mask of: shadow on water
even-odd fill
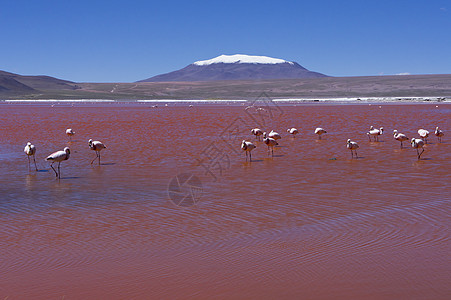
[[[284,157],[286,155],[275,155],[272,157]]]
[[[44,170],[38,170],[35,172],[49,172],[49,170],[48,170],[42,169]]]
[[[251,161],[247,161],[243,163],[246,164],[250,164],[256,162],[261,162],[264,160],[260,159],[254,159]]]
[[[104,166],[109,165],[114,165],[117,163],[102,163],[99,165],[106,165]]]

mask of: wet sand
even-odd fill
[[[181,105],[153,108],[145,104],[105,104],[65,106],[4,104],[0,106],[0,258],[0,299],[272,299],[277,298],[316,299],[449,299],[451,295],[450,189],[451,175],[451,103],[429,104],[338,105],[330,104],[280,106],[270,114],[259,114],[242,106],[198,105],[191,108]],[[252,153],[253,162],[247,162],[239,146],[242,139],[255,140],[249,130],[260,122],[268,132],[273,129],[281,134],[280,147],[275,148],[273,157],[268,156],[266,146],[260,142]],[[394,128],[410,137],[416,137],[418,128],[425,128],[432,132],[421,161],[407,141],[403,150],[391,136]],[[44,157],[67,146],[71,148],[71,158],[61,164],[62,179],[57,181]],[[28,170],[23,148],[29,140],[37,147],[38,172]],[[103,142],[109,147],[102,152],[102,165],[90,164],[95,155],[86,145],[89,138]],[[181,172],[200,180],[192,189],[186,185],[178,192],[170,182]],[[379,142],[369,142],[366,133],[370,125],[386,129]],[[348,138],[359,142],[358,159],[353,159],[345,144]],[[446,132],[442,143],[438,143],[433,131],[437,125]],[[329,131],[319,141],[312,131],[319,125]],[[294,139],[285,130],[294,126],[301,131]],[[70,127],[76,132],[72,142],[68,141],[65,130]],[[183,198],[179,207],[173,203]]]

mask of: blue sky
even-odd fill
[[[415,74],[451,74],[451,0],[414,1],[191,1],[131,1],[0,0],[0,70],[27,75],[47,75],[79,82],[131,82],[179,69],[195,61],[209,59],[222,54],[264,55],[298,62],[306,68],[333,76],[358,76],[406,73]]]

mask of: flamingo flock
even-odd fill
[[[263,135],[263,143],[267,145],[268,149],[268,155],[274,156],[274,148],[279,145],[278,140],[282,139],[282,136],[274,130],[271,130],[268,135],[267,132],[259,128],[251,129],[251,133],[256,136],[257,141],[261,141],[259,137]],[[430,132],[422,128],[418,130],[419,138],[413,138],[410,140],[412,148],[416,149],[418,161],[420,158],[424,151],[424,145],[427,144],[427,138]],[[379,136],[383,135],[384,129],[383,127],[377,128],[371,125],[369,131],[366,133],[370,142],[379,142]],[[347,139],[346,146],[351,152],[351,158],[359,158],[357,152],[359,146],[357,142]],[[399,142],[402,150],[404,147],[402,142],[409,141],[409,138],[404,134],[395,129],[393,132],[393,138]],[[241,148],[246,154],[246,162],[248,154],[256,147],[251,141],[243,140],[241,144]],[[440,144],[445,133],[437,127],[436,128],[434,133],[436,136]],[[317,136],[320,141],[322,135],[328,132],[321,127],[317,127],[314,132]],[[294,137],[300,132],[297,128],[292,127],[287,129],[287,133]]]
[[[49,161],[51,169],[55,172],[56,177],[59,179],[61,178],[61,168],[60,166],[62,162],[70,158],[71,151],[69,147],[66,147],[62,150],[54,152],[46,157],[44,161]],[[91,165],[97,158],[100,166],[100,151],[106,148],[106,147],[102,142],[89,139],[88,143],[89,149],[96,151],[96,157],[91,161]],[[28,142],[24,148],[24,152],[28,158],[28,168],[30,172],[30,167],[31,161],[30,157],[32,157],[35,165],[35,170],[38,171],[37,165],[35,160],[36,148],[31,142]],[[69,143],[72,143],[71,137],[76,134],[70,127],[65,131],[69,139]],[[58,163],[56,171],[53,165],[54,163]]]
[[[268,155],[274,156],[274,147],[279,145],[278,140],[283,138],[278,132],[271,130],[268,134],[259,128],[252,128],[251,133],[256,137],[257,141],[261,141],[261,136],[263,136],[263,143],[267,145]],[[46,157],[45,160],[51,162],[49,167],[54,171],[57,178],[61,178],[61,170],[60,168],[61,162],[69,160],[71,152],[69,147],[65,147],[63,150],[57,151]],[[421,157],[425,150],[424,147],[430,132],[425,129],[421,128],[418,131],[419,138],[411,138],[411,147],[416,149],[418,161]],[[96,152],[96,157],[90,162],[92,165],[97,158],[99,166],[101,163],[101,151],[107,148],[105,144],[99,141],[94,141],[89,138],[88,143],[89,148]],[[28,160],[28,168],[30,172],[31,157],[35,166],[35,170],[38,171],[36,160],[35,161],[36,147],[29,141],[24,148],[24,152],[27,156]],[[252,150],[258,147],[253,143],[246,140],[242,140],[240,148],[246,153],[246,162],[248,158],[252,163]],[[382,126],[378,129],[371,126],[367,134],[370,142],[379,142],[378,137],[383,134],[384,129]],[[346,146],[351,152],[351,158],[358,158],[357,150],[359,146],[357,142],[347,139]],[[401,149],[403,149],[403,142],[410,140],[406,135],[393,129],[393,138],[400,142]],[[324,129],[318,126],[314,131],[320,141],[322,135],[328,132]],[[437,138],[440,144],[445,133],[437,127],[434,133]],[[300,132],[297,128],[292,127],[287,129],[287,133],[294,137]],[[69,138],[69,143],[71,143],[71,137],[76,134],[71,128],[67,128],[66,134]],[[57,170],[53,167],[54,163],[58,163]]]

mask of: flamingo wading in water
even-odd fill
[[[273,139],[276,140],[281,139],[281,138],[280,134],[274,131],[274,130],[270,130],[272,131],[267,135],[265,131],[263,134],[263,137],[266,138],[268,137]]]
[[[252,159],[251,152],[256,146],[251,142],[244,140],[243,140],[241,144],[241,148],[246,154],[246,162],[247,160],[248,154],[249,152],[250,161],[251,163]]]
[[[424,152],[424,148],[423,148],[425,143],[424,142],[422,139],[418,139],[412,138],[411,142],[411,146],[417,150],[418,161],[420,158],[423,152]],[[421,154],[418,149],[421,148],[422,150]]]
[[[68,128],[66,131],[66,135],[68,136],[70,141],[71,141],[71,137],[76,134],[75,133],[71,128]]]
[[[324,129],[320,127],[319,127],[315,129],[315,134],[319,135],[318,136],[318,139],[322,140],[321,139],[321,135],[325,133],[326,133],[328,132]]]
[[[424,141],[425,144],[427,144],[427,139],[429,135],[429,131],[428,131],[424,129],[420,129],[419,128],[418,133],[423,141]]]
[[[277,141],[275,139],[271,138],[264,138],[263,141],[268,147],[268,154],[269,156],[270,149],[271,147],[271,151],[273,157],[274,156],[273,154],[273,150],[274,146],[278,145]]]
[[[262,130],[258,128],[253,128],[255,129],[251,129],[251,133],[256,136],[256,139],[259,140],[260,140],[260,136],[263,135],[263,131]]]
[[[55,152],[48,156],[45,160],[47,161],[51,161],[51,167],[55,173],[57,178],[60,178],[60,163],[65,160],[68,160],[70,156],[70,149],[67,147],[65,147],[64,150]],[[54,162],[58,162],[58,173],[53,167],[53,163],[56,163]]]
[[[91,165],[98,157],[99,164],[100,166],[100,151],[105,148],[107,148],[102,142],[98,141],[94,141],[91,139],[89,139],[88,144],[91,150],[94,150],[96,153],[96,157],[91,161]]]
[[[294,128],[287,129],[287,132],[293,136],[293,137],[297,136],[295,135],[299,133],[299,132],[296,128],[292,127]]]
[[[440,144],[442,141],[441,139],[444,135],[443,131],[438,128],[440,127],[436,127],[435,132],[435,134],[437,137]]]
[[[30,156],[33,156],[33,159],[35,166],[36,171],[38,171],[35,159],[36,147],[29,142],[28,142],[24,149],[24,151],[27,155],[28,159],[28,170],[30,170]]]
[[[360,147],[359,146],[356,142],[352,141],[350,140],[352,139],[348,139],[347,142],[347,148],[350,149],[352,158],[354,157],[353,150],[355,153],[355,157],[358,158],[356,150]]]
[[[371,141],[371,136],[375,137],[374,138],[374,141],[379,141],[378,138],[378,136],[383,134],[383,127],[379,128],[381,129],[376,129],[372,126],[370,126],[370,130],[367,133],[368,136],[370,141]]]
[[[397,133],[399,132],[396,130],[393,131],[393,136],[395,140],[397,140],[401,142],[401,150],[403,147],[403,141],[406,141],[410,139],[405,135],[401,133]]]

